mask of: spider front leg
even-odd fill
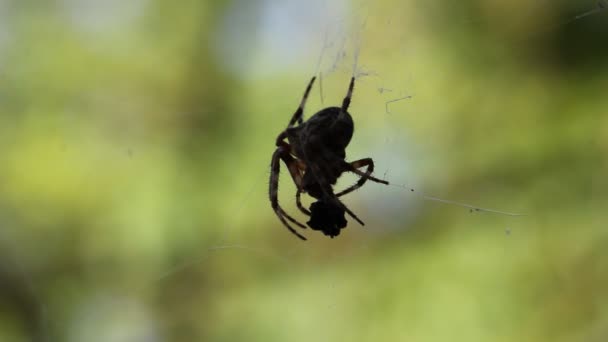
[[[303,110],[309,94],[316,78],[317,77],[312,77],[306,89],[302,99],[298,108],[293,115],[288,125],[288,128],[294,126],[297,121],[299,125],[303,123]]]
[[[342,113],[346,113],[350,104],[352,97],[352,95],[354,88],[355,77],[351,77],[351,78],[347,92],[347,94],[343,100],[342,106],[341,107],[341,111]]]
[[[379,183],[387,185],[390,184],[387,181],[381,180],[371,176],[374,170],[374,161],[370,158],[364,158],[350,163],[344,162],[343,167],[348,171],[355,173],[361,177],[357,182],[357,183],[342,191],[336,194],[337,197],[340,197],[349,193],[363,186],[368,179],[373,181]],[[365,173],[364,173],[357,169],[368,166]]]
[[[280,163],[282,159],[290,170],[290,173],[292,169],[297,169],[297,165],[295,165],[294,158],[289,153],[290,147],[287,143],[283,142],[277,148],[273,154],[271,164],[271,170],[269,190],[269,195],[272,207],[280,221],[295,235],[301,239],[306,241],[306,238],[295,231],[287,221],[288,220],[300,227],[305,229],[307,227],[296,220],[285,212],[280,206],[278,202],[278,189],[280,169]],[[292,176],[295,182],[297,178],[292,172]]]

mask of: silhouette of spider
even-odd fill
[[[287,221],[303,228],[307,228],[285,212],[278,203],[278,185],[281,159],[285,164],[297,188],[296,203],[299,210],[311,218],[306,224],[314,230],[319,230],[332,238],[339,235],[341,229],[346,227],[347,221],[344,217],[346,213],[362,225],[365,225],[356,215],[341,202],[338,198],[361,187],[368,180],[388,185],[388,182],[370,176],[375,168],[372,158],[364,158],[350,163],[345,161],[345,150],[353,135],[354,125],[351,115],[347,111],[350,104],[354,86],[355,78],[351,78],[347,93],[340,107],[330,107],[320,110],[304,123],[303,118],[303,108],[315,80],[314,76],[309,82],[299,106],[293,115],[286,129],[277,136],[276,143],[277,148],[272,155],[269,194],[272,208],[282,223],[294,234],[303,240],[307,239],[297,232]],[[341,174],[348,171],[361,176],[355,184],[336,194],[332,190]],[[310,211],[303,207],[300,198],[303,192],[318,200],[310,205]],[[366,167],[365,173],[358,169]]]

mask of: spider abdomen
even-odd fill
[[[341,113],[340,107],[328,107],[316,113],[308,120],[298,127],[288,129],[287,132],[288,139],[295,151],[295,154],[302,157],[314,154],[331,152],[335,156],[325,156],[332,160],[336,157],[343,159],[345,158],[345,150],[352,138],[354,130],[354,124],[351,115],[347,112]]]
[[[351,116],[348,112],[341,112],[340,107],[328,107],[314,114],[308,121],[311,130],[320,136],[324,144],[328,147],[335,150],[344,150],[348,145],[352,138],[354,130],[354,123]]]

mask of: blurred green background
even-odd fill
[[[591,1],[465,1],[455,2],[391,1],[222,1],[113,0],[0,1],[0,341],[608,341],[608,179],[608,43],[607,13]],[[267,193],[270,160],[276,135],[286,126],[312,74],[322,74],[307,104],[306,115],[341,101],[354,67],[358,78],[351,110],[357,128],[346,158],[374,157],[377,176],[404,187],[370,183],[344,200],[367,223],[364,228],[351,221],[339,237],[332,240],[310,229],[302,232],[310,240],[302,243],[284,228],[271,210]],[[515,218],[423,200],[421,193],[526,215]],[[283,167],[279,200],[288,212],[305,221],[295,208],[294,187]],[[356,179],[345,174],[337,188],[348,186]]]

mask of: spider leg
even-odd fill
[[[342,113],[346,113],[350,104],[354,87],[354,85],[355,77],[351,77],[351,78],[347,94],[343,100],[341,111]]]
[[[287,166],[291,176],[295,184],[297,189],[296,196],[296,203],[299,210],[306,215],[310,216],[310,212],[302,206],[301,200],[302,186],[303,173],[306,169],[306,165],[302,161],[297,159],[293,157],[289,154],[286,153],[281,155],[281,158]],[[288,143],[284,143],[285,145],[289,147]]]
[[[283,161],[286,165],[295,184],[297,188],[296,198],[296,202],[298,209],[306,215],[310,216],[310,212],[302,206],[301,200],[303,172],[307,171],[306,170],[306,164],[301,160],[295,158],[288,153],[282,153],[280,156]],[[282,147],[287,150],[291,150],[291,146],[283,140],[286,138],[285,131],[278,136],[277,140],[276,145]]]
[[[296,194],[296,203],[299,210],[306,215],[310,216],[311,212],[302,205],[301,200],[301,192],[302,194],[301,186],[301,182],[300,184],[299,182],[298,187]],[[302,161],[298,159],[296,159],[296,164],[298,169],[300,170],[301,174],[306,171],[306,164]]]
[[[333,202],[337,204],[343,209],[354,219],[361,225],[364,226],[365,224],[362,220],[357,217],[351,210],[334,195],[332,194],[331,198],[333,201]]]
[[[316,78],[317,77],[312,77],[305,91],[302,99],[300,104],[298,108],[294,113],[288,125],[288,128],[294,126],[297,121],[299,125],[303,123],[303,109],[314,82]]]
[[[323,194],[327,200],[336,204],[341,208],[360,224],[363,226],[365,225],[363,221],[358,218],[349,208],[340,201],[332,191],[331,186],[328,190],[328,186],[323,186],[324,183],[320,182],[318,175],[321,174],[319,167],[315,164],[310,164],[311,170],[317,182],[322,185],[321,188]]]
[[[306,241],[306,238],[295,231],[286,220],[288,220],[302,228],[306,228],[306,227],[287,214],[280,206],[278,202],[278,185],[280,169],[280,164],[281,158],[287,151],[284,146],[279,146],[273,154],[271,164],[271,172],[269,190],[269,194],[271,205],[277,216],[287,229],[301,239]]]
[[[301,187],[303,176],[303,170],[299,165],[303,163],[288,153],[281,153],[280,157],[287,167],[289,171],[293,181],[299,191],[301,190],[302,186]],[[284,149],[289,150],[291,149],[291,146],[285,142],[281,142],[281,145]]]
[[[311,215],[311,213],[308,209],[304,208],[301,202],[301,194],[302,192],[299,188],[296,193],[296,203],[299,210],[303,213],[309,216]]]
[[[344,162],[344,168],[348,171],[355,173],[361,177],[357,182],[357,183],[342,191],[336,194],[336,197],[340,197],[353,191],[359,188],[364,185],[367,180],[372,180],[372,181],[388,185],[389,184],[387,181],[381,180],[371,176],[374,170],[374,161],[370,158],[364,158],[359,160],[349,163]],[[357,169],[367,166],[366,172],[364,173]]]

